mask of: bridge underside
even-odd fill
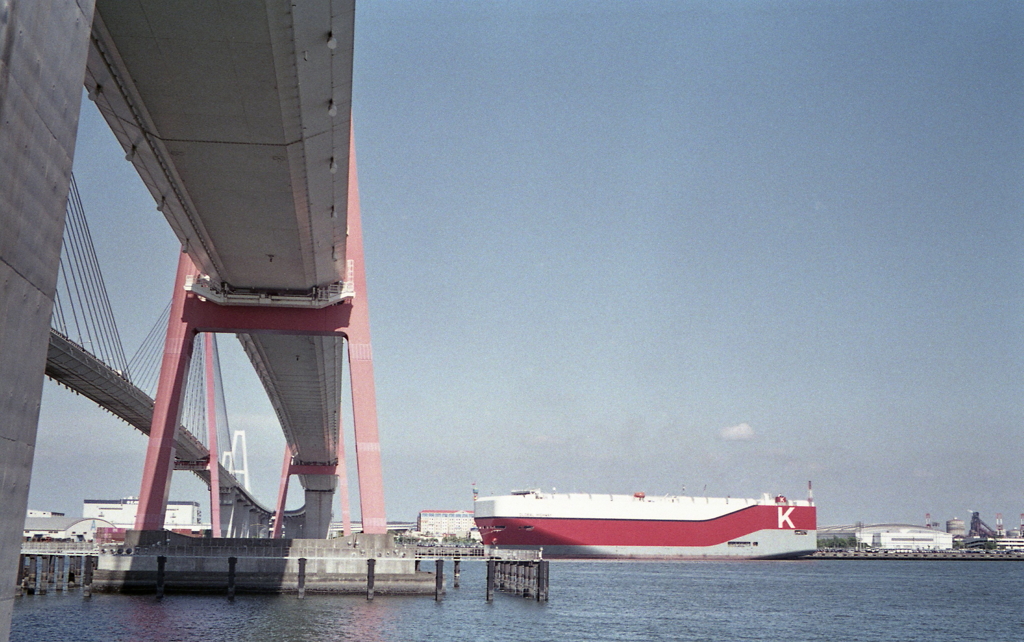
[[[86,80],[88,90],[196,266],[215,282],[239,289],[302,292],[344,279],[354,8],[352,0],[286,1],[98,0]]]
[[[85,85],[211,292],[265,302],[273,300],[310,301],[349,286],[363,271],[350,254],[350,198],[355,188],[351,167],[351,94],[354,0],[267,1],[97,0]],[[334,465],[338,463],[343,337],[251,332],[238,335],[270,398],[298,465]],[[299,480],[308,491],[333,492],[338,482],[333,475],[302,475]],[[358,440],[376,446],[375,414],[372,440]]]
[[[0,466],[0,641],[8,638],[15,572],[29,483],[81,91],[83,82],[192,260],[221,292],[266,298],[316,298],[352,279],[358,296],[358,336],[347,335],[356,398],[373,400],[372,367],[361,250],[353,257],[349,229],[359,226],[349,215],[355,188],[351,160],[351,100],[353,0],[208,0],[77,0],[65,3],[7,0],[0,4],[0,168],[0,351]],[[248,328],[248,350],[270,393],[298,462],[323,462],[337,439],[341,333],[312,342],[259,335],[259,328]],[[371,532],[383,532],[384,518],[375,413],[366,403],[355,411],[360,479],[364,525]],[[177,416],[157,422],[161,401],[158,397],[151,431],[162,431],[155,444],[173,455]],[[304,480],[309,488],[324,484],[310,476]],[[287,358],[300,365],[285,368]]]

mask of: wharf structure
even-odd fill
[[[419,562],[385,535],[360,534],[335,539],[195,538],[168,533],[131,531],[122,546],[106,548],[99,557],[93,580],[93,590],[104,592],[173,592],[306,593],[366,593],[371,565],[377,594],[434,594],[435,574],[419,571]]]
[[[74,582],[82,586],[86,595],[96,592],[127,593],[198,593],[234,595],[238,593],[296,594],[301,597],[308,593],[373,595],[433,595],[440,600],[445,591],[444,560],[454,561],[453,586],[459,588],[460,562],[474,559],[488,563],[487,601],[491,601],[495,589],[546,601],[549,570],[540,555],[532,552],[487,550],[477,547],[396,545],[390,535],[360,534],[327,540],[244,538],[195,538],[168,532],[130,531],[122,543],[64,542],[25,542],[16,583],[26,593],[44,593],[51,584],[55,590]]]

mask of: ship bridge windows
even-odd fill
[[[535,530],[533,525],[524,525],[519,527],[520,530],[529,531]]]

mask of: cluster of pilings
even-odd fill
[[[73,587],[82,586],[85,597],[91,594],[93,573],[97,562],[96,556],[86,555],[56,555],[24,554],[19,556],[16,585],[23,594],[44,595],[49,591],[58,592],[67,592]]]
[[[487,560],[487,577],[486,598],[487,602],[492,602],[495,589],[542,601],[548,601],[549,562],[544,559],[520,561],[512,561],[491,558]]]

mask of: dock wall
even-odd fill
[[[380,595],[431,594],[435,591],[435,574],[418,571],[417,560],[404,549],[396,547],[387,535],[358,535],[330,540],[297,539],[195,539],[167,533],[131,532],[123,545],[108,547],[100,550],[92,588],[99,592],[159,592],[222,593],[226,591],[241,593],[341,593],[364,594],[368,591],[370,572],[374,575],[373,592]]]
[[[233,589],[239,593],[298,593],[300,588],[300,570],[304,571],[303,589],[309,593],[335,593],[366,594],[368,586],[368,559],[237,558]],[[229,557],[166,557],[164,572],[164,587],[167,592],[224,593],[229,589]],[[150,555],[128,556],[101,555],[93,579],[93,590],[99,592],[153,592],[157,590],[158,557]],[[435,590],[433,573],[417,572],[415,560],[401,559],[376,559],[374,589],[377,595],[430,594]],[[305,560],[304,569],[300,569],[300,560]]]

